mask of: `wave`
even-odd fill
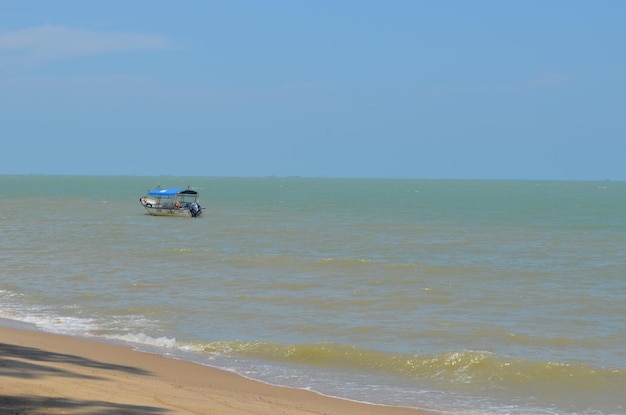
[[[595,380],[604,387],[603,379],[610,379],[610,383],[618,382],[622,387],[626,387],[626,370],[615,368],[600,368],[581,363],[564,363],[503,357],[486,351],[453,351],[436,354],[413,354],[391,353],[365,349],[354,346],[331,343],[297,344],[288,345],[269,342],[219,341],[193,346],[194,350],[212,353],[233,354],[315,366],[343,367],[347,369],[385,371],[413,378],[440,380],[460,385],[469,383],[485,385],[492,384],[501,384],[507,386],[515,386],[543,379],[571,383],[575,379]],[[585,382],[586,387],[593,383]]]
[[[267,342],[218,341],[204,344],[186,345],[192,350],[205,353],[241,356],[291,364],[305,365],[318,368],[328,368],[400,378],[426,388],[454,391],[460,393],[499,395],[507,398],[530,397],[539,402],[551,402],[555,401],[572,402],[579,400],[591,404],[594,400],[609,405],[619,402],[626,387],[626,370],[622,368],[603,368],[575,362],[555,362],[507,357],[484,351],[452,351],[435,354],[413,354],[391,353],[332,343],[296,344],[289,345]]]

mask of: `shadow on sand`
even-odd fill
[[[149,372],[134,367],[104,363],[72,355],[50,352],[40,349],[15,345],[0,343],[0,376],[9,376],[25,378],[33,378],[52,375],[57,376],[61,376],[65,375],[75,377],[92,378],[86,376],[67,371],[60,370],[38,363],[39,362],[61,363],[93,368],[119,371],[139,375],[149,375]]]
[[[0,343],[0,381],[5,382],[11,378],[35,379],[53,376],[80,378],[88,380],[103,379],[96,376],[90,376],[68,370],[56,368],[46,365],[46,363],[58,363],[118,371],[138,375],[150,375],[150,372],[130,366],[118,365],[105,363],[68,354],[50,352],[40,349]],[[170,413],[167,409],[155,407],[131,405],[93,400],[84,400],[55,397],[29,396],[12,396],[0,395],[0,413],[16,415],[38,413],[74,413],[98,415],[129,414],[127,415],[163,414]]]
[[[117,415],[121,414],[130,415],[148,415],[165,414],[170,412],[169,410],[162,408],[114,403],[101,401],[32,396],[21,397],[4,396],[0,395],[0,413],[13,415],[48,414],[50,413],[55,414],[75,413],[95,415]]]

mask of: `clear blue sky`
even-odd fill
[[[225,0],[221,1],[45,1],[3,1],[0,5],[0,174],[42,174],[232,176],[267,176],[503,179],[626,180],[626,0],[420,1]]]

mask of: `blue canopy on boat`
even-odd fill
[[[174,196],[179,193],[183,191],[183,189],[176,188],[172,188],[170,189],[155,189],[148,192],[149,197],[150,196]]]

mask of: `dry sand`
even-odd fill
[[[0,415],[69,414],[109,415],[118,414],[136,415],[157,414],[169,415],[180,414],[230,414],[305,415],[317,414],[392,415],[418,415],[423,413],[410,409],[370,405],[322,396],[308,391],[273,386],[247,379],[232,373],[188,362],[170,359],[157,355],[135,351],[128,347],[0,325]]]

